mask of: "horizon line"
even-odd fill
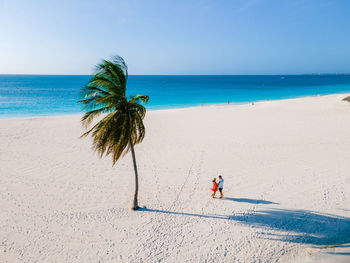
[[[295,76],[316,75],[350,75],[350,71],[349,73],[302,73],[296,74],[298,73],[292,74],[294,73],[276,74],[127,74],[130,76]],[[27,73],[0,73],[0,76],[92,76],[95,74],[55,74]]]

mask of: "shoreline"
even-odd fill
[[[350,95],[350,91],[345,93],[319,94],[315,95],[311,95],[295,97],[278,99],[259,100],[255,101],[245,102],[240,102],[220,103],[203,103],[203,106],[199,105],[192,105],[181,107],[168,108],[156,109],[147,109],[147,112],[170,111],[175,110],[183,110],[197,108],[215,107],[236,106],[245,105],[249,105],[253,102],[254,104],[258,104],[266,102],[285,101],[307,98],[321,97],[330,96],[343,95],[345,99],[345,97]],[[75,116],[85,114],[82,110],[81,112],[61,113],[45,115],[18,116],[13,116],[15,117],[10,116],[6,117],[0,116],[0,120],[17,119],[24,119],[41,118],[46,117],[69,116]]]

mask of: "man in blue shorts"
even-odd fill
[[[220,198],[223,198],[223,186],[224,180],[220,174],[219,177],[219,181],[218,186],[220,194]]]

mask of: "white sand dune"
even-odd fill
[[[294,262],[309,262],[316,259],[331,247],[349,248],[350,232],[350,104],[341,100],[345,95],[328,96],[261,102],[251,105],[216,106],[148,112],[145,122],[147,133],[144,142],[135,147],[140,176],[139,204],[147,207],[137,212],[130,210],[134,188],[134,176],[130,154],[112,167],[110,157],[99,159],[91,149],[91,139],[78,139],[82,131],[79,120],[81,115],[0,120],[0,262]],[[221,173],[225,180],[224,200],[210,198],[211,179]],[[336,261],[337,249],[326,255]],[[342,250],[341,256],[350,262],[349,253]]]

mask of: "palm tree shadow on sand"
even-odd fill
[[[167,214],[172,215],[197,217],[205,219],[228,220],[239,222],[243,224],[266,229],[287,232],[282,234],[269,234],[265,233],[266,238],[272,240],[276,240],[288,242],[301,243],[316,245],[321,245],[342,244],[350,242],[350,218],[304,210],[271,209],[259,211],[255,211],[254,213],[235,214],[231,215],[205,214],[200,214],[181,212],[169,211],[145,208],[142,208],[141,211]]]

